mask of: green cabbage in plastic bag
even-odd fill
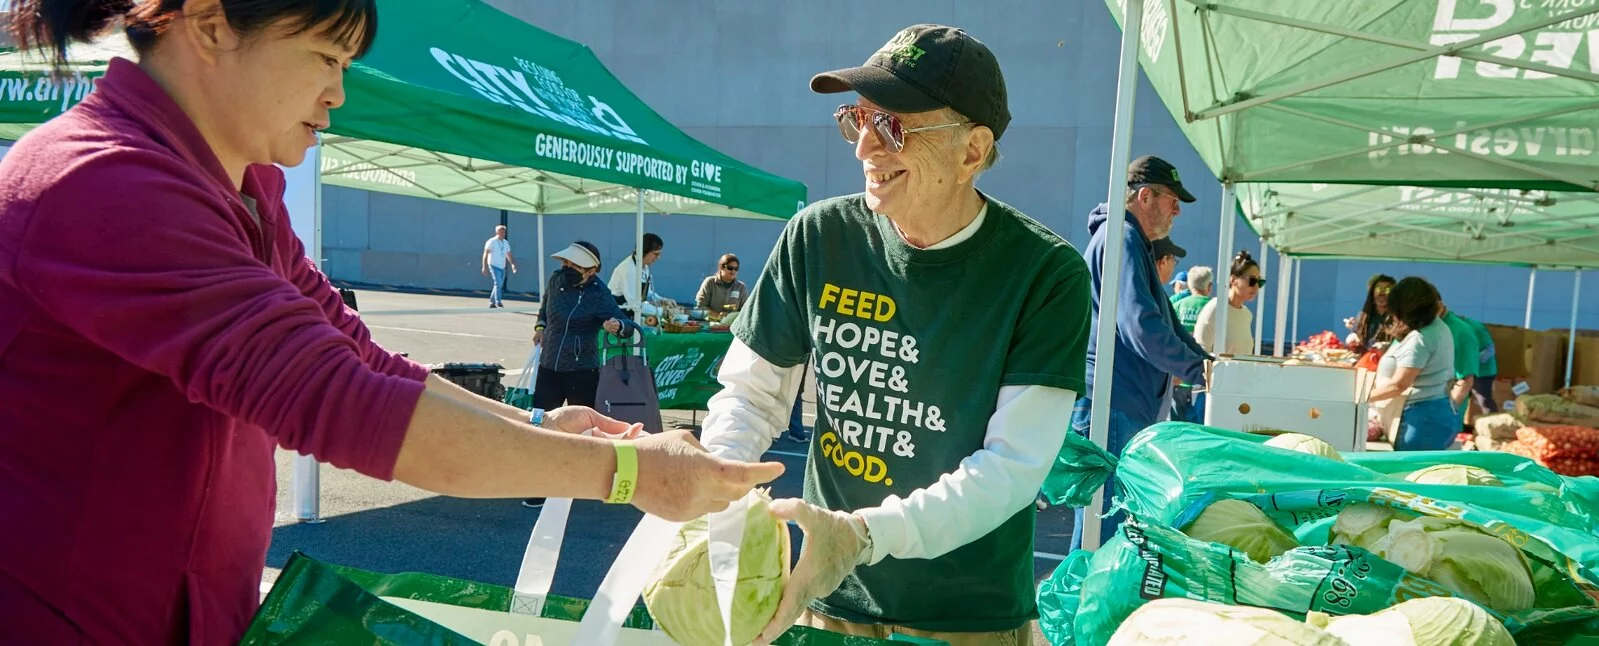
[[[1387,534],[1376,542],[1372,551],[1418,575],[1431,579],[1466,597],[1499,611],[1515,611],[1533,607],[1535,595],[1530,568],[1521,552],[1504,539],[1487,534],[1458,520],[1439,518],[1418,518],[1410,521],[1394,520],[1390,522]]]
[[[1350,644],[1407,644],[1411,646],[1514,646],[1515,642],[1503,624],[1472,602],[1452,597],[1429,597],[1406,601],[1376,614],[1333,617],[1320,613],[1312,613],[1309,623]]]
[[[1467,465],[1451,464],[1438,464],[1418,470],[1406,476],[1407,481],[1420,484],[1464,485],[1504,487],[1503,483],[1491,473],[1483,469]]]
[[[1333,446],[1321,439],[1307,435],[1295,433],[1282,433],[1271,438],[1264,443],[1265,445],[1322,457],[1342,462],[1344,458]]]
[[[1143,606],[1129,616],[1110,638],[1109,646],[1128,646],[1154,644],[1176,644],[1198,646],[1347,646],[1343,641],[1315,627],[1268,609],[1182,599],[1162,599]]]
[[[1182,529],[1188,536],[1200,540],[1224,544],[1244,552],[1254,561],[1262,563],[1300,545],[1290,534],[1252,504],[1237,500],[1219,500],[1207,506],[1194,521]]]
[[[652,577],[642,596],[650,613],[669,637],[686,646],[721,646],[726,636],[717,602],[709,549],[709,528],[707,518],[702,516],[682,526],[669,553]],[[769,513],[770,498],[760,490],[751,493],[742,540],[739,549],[738,578],[734,591],[731,638],[735,644],[750,644],[775,614],[789,573],[790,539],[786,526]]]

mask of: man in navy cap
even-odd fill
[[[1083,390],[1090,296],[1089,274],[1081,255],[1047,228],[975,188],[974,181],[997,157],[996,146],[1010,120],[1003,75],[986,45],[957,28],[925,24],[904,28],[859,67],[819,74],[810,82],[814,92],[858,94],[832,114],[861,167],[866,192],[814,203],[789,221],[734,328],[736,337],[719,372],[725,390],[712,399],[704,433],[706,448],[722,457],[755,460],[781,432],[808,359],[815,368],[819,413],[805,474],[804,499],[774,501],[773,514],[796,522],[805,533],[804,548],[762,644],[798,623],[853,635],[928,637],[953,645],[1030,643],[1029,621],[1037,617],[1032,546],[1036,511],[1032,502],[1068,432],[1059,417]]]
[[[1174,377],[1195,387],[1205,383],[1204,365],[1209,356],[1177,319],[1156,266],[1156,253],[1176,255],[1168,236],[1183,203],[1193,203],[1196,198],[1182,185],[1176,169],[1162,158],[1147,156],[1135,159],[1129,168],[1123,240],[1109,241],[1106,224],[1112,216],[1102,203],[1089,214],[1090,241],[1085,252],[1093,285],[1093,326],[1100,325],[1102,269],[1105,250],[1110,243],[1123,245],[1123,265],[1114,280],[1121,281],[1114,323],[1117,328],[1107,451],[1119,456],[1127,441],[1139,431],[1167,417]],[[1074,431],[1088,437],[1092,406],[1091,395],[1096,347],[1091,336],[1086,377],[1090,388],[1075,404],[1071,423]],[[1084,509],[1077,509],[1071,548],[1081,547]],[[1120,514],[1102,522],[1100,541],[1108,540],[1120,524]],[[1106,483],[1104,493],[1107,503],[1114,494],[1114,480]]]

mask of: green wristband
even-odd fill
[[[612,443],[616,452],[617,466],[610,495],[603,501],[608,504],[629,504],[633,498],[636,490],[637,470],[637,457],[636,448],[631,441],[617,441]]]

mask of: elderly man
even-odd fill
[[[1131,436],[1166,417],[1174,377],[1189,385],[1204,384],[1204,363],[1209,357],[1176,318],[1156,266],[1152,242],[1168,237],[1182,202],[1196,201],[1182,184],[1175,168],[1163,159],[1146,155],[1130,164],[1124,217],[1127,221],[1122,241],[1107,240],[1108,205],[1101,204],[1090,213],[1088,225],[1092,236],[1085,252],[1092,277],[1094,326],[1100,324],[1100,291],[1104,254],[1108,244],[1123,245],[1123,265],[1120,272],[1120,294],[1114,323],[1117,329],[1107,450],[1118,456]],[[1075,405],[1071,422],[1074,432],[1088,436],[1092,402],[1087,392]],[[1082,545],[1083,509],[1078,508],[1071,548],[1076,549]],[[1101,540],[1107,540],[1118,527],[1120,514],[1101,524]],[[1091,344],[1088,354],[1089,394],[1092,390],[1093,366],[1097,351]],[[1114,481],[1106,483],[1105,495],[1107,503],[1114,493]]]
[[[713,399],[705,425],[705,446],[715,454],[747,460],[758,458],[781,432],[808,359],[814,359],[820,408],[804,483],[805,500],[777,500],[772,510],[805,531],[804,549],[776,614],[760,639],[766,644],[796,622],[849,634],[884,638],[896,634],[934,638],[953,644],[1029,643],[1028,622],[1036,616],[1032,545],[1035,496],[1065,436],[1058,415],[1083,391],[1090,275],[1071,245],[1013,208],[976,190],[973,181],[997,159],[995,144],[1010,121],[1003,76],[987,46],[957,28],[922,23],[900,31],[860,67],[819,74],[810,83],[820,93],[857,92],[858,102],[840,106],[833,116],[861,164],[866,193],[817,202],[791,220],[758,278],[720,372],[725,389]]]

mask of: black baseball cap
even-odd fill
[[[960,29],[936,24],[918,24],[902,30],[868,58],[865,65],[818,74],[811,79],[810,86],[813,91],[824,94],[854,91],[889,111],[908,113],[924,112],[950,107],[975,122],[992,130],[997,141],[1011,120],[1004,80],[996,59],[986,46]]]
[[[1184,258],[1186,255],[1186,250],[1176,244],[1168,237],[1156,240],[1152,242],[1152,254],[1155,259],[1159,259],[1167,256],[1173,256],[1177,258]]]
[[[1135,160],[1130,164],[1128,172],[1128,187],[1132,187],[1144,184],[1156,184],[1171,188],[1183,203],[1195,203],[1196,199],[1181,183],[1178,172],[1172,164],[1158,157],[1152,156],[1144,156]]]

